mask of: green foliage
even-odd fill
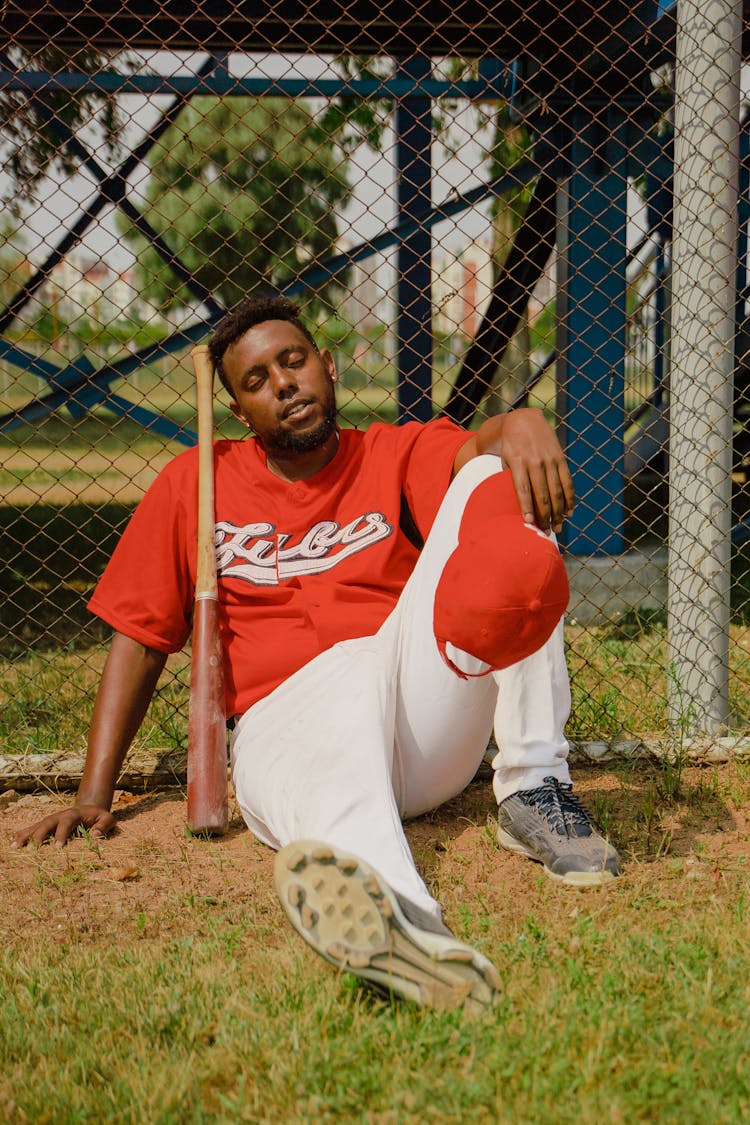
[[[277,286],[300,273],[303,268],[334,251],[338,234],[335,210],[348,198],[349,186],[340,151],[332,140],[323,136],[303,101],[270,98],[194,98],[150,153],[145,216],[204,289],[212,293],[229,306],[258,289]],[[136,252],[142,297],[163,309],[189,306],[195,299],[154,249],[122,219],[122,230]],[[330,297],[336,286],[329,282],[317,295]]]
[[[375,151],[380,151],[383,134],[388,125],[393,108],[393,100],[389,98],[364,98],[358,95],[345,95],[330,101],[319,119],[317,136],[320,142],[335,136],[343,149],[348,153],[353,152],[361,142],[368,145]],[[384,60],[377,57],[373,58],[343,54],[336,59],[336,66],[343,78],[354,80],[379,79],[383,77]]]
[[[99,320],[83,314],[68,316],[61,311],[60,303],[56,302],[51,305],[37,307],[32,318],[24,325],[24,337],[28,340],[44,341],[49,344],[64,346],[65,354],[71,358],[90,349],[97,358],[116,355],[126,347],[142,348],[163,339],[166,330],[163,324],[152,320],[145,322],[131,311],[122,311],[116,319],[103,323]]]
[[[131,513],[130,507],[115,503],[106,505],[71,505],[59,507],[38,504],[17,508],[5,505],[0,508],[0,546],[4,563],[0,585],[3,610],[0,650],[3,657],[16,657],[33,650],[62,647],[83,650],[101,637],[106,630],[85,610],[85,603]],[[6,697],[10,702],[11,692],[9,685]],[[19,697],[18,707],[26,706]]]
[[[494,115],[494,133],[489,156],[490,174],[492,178],[500,176],[531,155],[533,147],[533,140],[527,126],[515,120],[509,102],[501,101],[496,104]],[[520,226],[531,198],[531,187],[525,183],[519,183],[498,197],[494,204],[494,212],[496,216],[507,209],[513,217],[513,228]]]
[[[546,352],[554,349],[556,341],[555,339],[557,322],[556,307],[556,302],[553,298],[541,311],[530,325],[530,348],[532,352],[541,351]]]
[[[112,356],[127,346],[144,347],[163,338],[167,327],[153,319],[146,321],[132,308],[118,312],[117,317],[90,315],[81,312],[71,315],[61,292],[53,286],[51,291],[42,290],[42,294],[12,326],[10,335],[32,345],[41,342],[57,347],[69,357],[91,349],[97,357]],[[5,307],[20,289],[30,269],[26,256],[26,241],[16,222],[6,220],[0,223],[0,306]]]
[[[332,351],[337,350],[343,351],[349,358],[353,358],[358,340],[361,338],[356,328],[343,315],[328,316],[315,328],[315,334],[319,347],[328,349]]]
[[[487,102],[477,105],[478,122],[477,133],[488,138],[485,147],[485,156],[491,178],[499,177],[530,156],[533,149],[533,137],[528,128],[514,113],[511,103],[501,98],[494,102]],[[511,212],[507,227],[511,233],[521,224],[531,196],[531,189],[527,183],[519,183],[493,199],[493,215],[496,220],[506,212]],[[448,76],[455,81],[478,76],[477,63],[458,58],[450,61],[447,70]],[[445,99],[434,121],[437,129],[444,134],[446,145],[450,150],[449,134],[451,116],[457,104],[454,99]],[[501,261],[503,247],[499,249]]]

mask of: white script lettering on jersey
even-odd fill
[[[219,577],[242,579],[256,585],[275,585],[289,578],[322,573],[331,569],[353,554],[363,551],[392,534],[393,528],[381,512],[367,512],[343,526],[334,521],[320,521],[308,529],[297,542],[292,542],[292,535],[277,532],[275,525],[265,522],[238,526],[225,520],[215,523],[217,570]]]

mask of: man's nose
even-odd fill
[[[297,389],[297,379],[294,370],[280,366],[275,366],[271,372],[271,380],[274,393],[278,398],[284,398]]]

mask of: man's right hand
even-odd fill
[[[116,781],[129,746],[143,719],[167,656],[115,631],[95,702],[84,769],[74,804],[14,833],[11,840],[11,847],[19,848],[29,844],[39,845],[52,839],[57,847],[63,847],[80,826],[85,829],[95,838],[103,838],[115,827],[115,818],[110,811]]]
[[[87,829],[92,837],[101,838],[110,833],[115,825],[115,818],[109,810],[95,805],[74,805],[74,806],[49,815],[31,826],[19,830],[14,833],[11,840],[11,847],[20,848],[30,843],[39,846],[47,840],[53,839],[56,846],[63,847],[79,827]]]

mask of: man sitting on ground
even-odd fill
[[[557,440],[539,411],[525,410],[489,419],[473,434],[443,419],[397,426],[375,423],[365,433],[337,427],[334,358],[318,346],[291,303],[277,298],[244,301],[221,322],[210,344],[211,357],[238,418],[255,436],[215,444],[216,550],[233,782],[241,814],[254,834],[278,851],[274,876],[283,907],[295,927],[321,955],[382,987],[427,1005],[483,1007],[494,1002],[501,981],[484,955],[456,939],[442,922],[441,909],[417,871],[401,824],[459,794],[478,771],[494,723],[498,751],[493,761],[500,844],[542,863],[550,876],[566,884],[598,884],[618,874],[618,854],[593,828],[585,809],[571,790],[564,728],[571,701],[563,651],[562,616],[569,597],[565,570],[551,534],[574,505],[572,481]],[[138,507],[91,599],[90,608],[115,629],[94,710],[86,766],[75,805],[15,834],[16,846],[52,837],[62,845],[79,824],[100,835],[112,829],[111,801],[124,756],[142,721],[168,653],[182,649],[190,635],[195,575],[197,450],[182,453],[161,472]]]

